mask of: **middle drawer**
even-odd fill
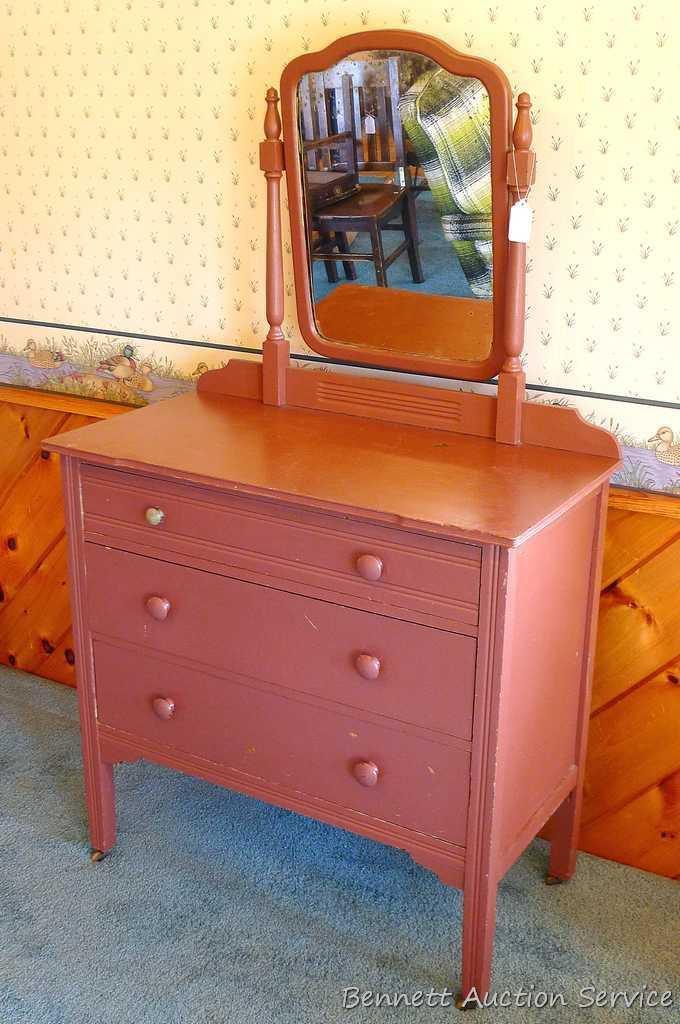
[[[96,633],[129,641],[145,649],[177,654],[204,664],[220,667],[229,673],[268,682],[467,740],[471,739],[476,643],[473,638],[345,607],[89,543],[85,545],[90,630]]]

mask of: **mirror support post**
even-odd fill
[[[282,255],[280,192],[281,179],[284,168],[284,155],[278,106],[279,97],[276,89],[270,88],[266,95],[267,109],[264,122],[265,140],[260,145],[260,166],[267,182],[266,300],[266,315],[270,328],[263,346],[263,400],[265,404],[284,405],[286,401],[286,376],[289,364],[289,346],[281,327],[284,314],[284,289]]]
[[[526,243],[508,241],[505,322],[505,359],[499,374],[496,429],[497,442],[517,445],[521,443],[522,409],[525,393],[525,378],[520,359],[524,342],[526,257]],[[530,114],[531,102],[528,93],[521,93],[517,100],[517,114],[513,131],[513,150],[507,156],[507,181],[510,193],[511,204],[526,196],[528,190],[535,180],[535,155],[531,149],[532,133]]]

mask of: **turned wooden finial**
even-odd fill
[[[264,126],[265,138],[268,140],[276,140],[280,139],[282,126],[278,108],[279,98],[278,92],[275,88],[271,87],[267,90],[266,97],[267,108],[264,120]]]
[[[530,113],[532,104],[528,93],[524,92],[518,96],[516,103],[517,112],[512,135],[513,151],[508,155],[507,172],[507,180],[511,193],[512,202],[523,197],[535,180],[535,155],[531,149],[532,139],[533,134]]]
[[[516,106],[518,112],[516,117],[513,132],[513,144],[516,150],[526,150],[531,147],[532,139],[532,129],[530,116],[531,102],[529,94],[524,92],[517,97]]]
[[[532,100],[527,92],[520,92],[516,99],[517,115],[512,133],[512,151],[508,156],[508,186],[510,190],[510,198],[513,203],[523,198],[536,179],[536,155],[532,149],[532,140],[534,133],[529,112],[532,108]]]

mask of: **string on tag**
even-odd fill
[[[532,150],[530,152],[533,159],[531,165],[528,175],[528,184],[524,196],[521,195],[521,191],[519,184],[518,173],[516,163],[516,151],[513,144],[512,151],[513,166],[515,177],[515,191],[518,197],[517,202],[527,202],[532,186],[532,181],[536,160],[536,155]]]
[[[513,145],[512,154],[515,177],[515,192],[518,197],[511,206],[508,227],[508,237],[510,241],[525,244],[529,242],[533,223],[533,211],[527,202],[531,189],[531,181],[535,165],[535,155],[532,151],[533,160],[528,175],[528,184],[523,197],[521,193],[516,163],[515,150]]]

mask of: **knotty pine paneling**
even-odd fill
[[[593,694],[580,847],[589,852],[670,877],[680,876],[680,499],[657,496],[647,505],[640,494],[613,491],[610,498],[593,688]]]
[[[680,499],[615,490],[611,494],[606,539],[581,846],[589,852],[664,875],[680,878],[680,601],[677,595],[680,572]],[[39,442],[45,437],[124,410],[119,406],[7,389],[0,396],[0,662],[74,686],[74,667],[67,593],[64,530],[57,458],[42,458]]]
[[[4,388],[0,392],[0,662],[51,679],[71,685],[75,684],[70,612],[67,589],[66,555],[58,457],[41,451],[41,442],[45,438],[124,411],[123,407],[56,395]]]

